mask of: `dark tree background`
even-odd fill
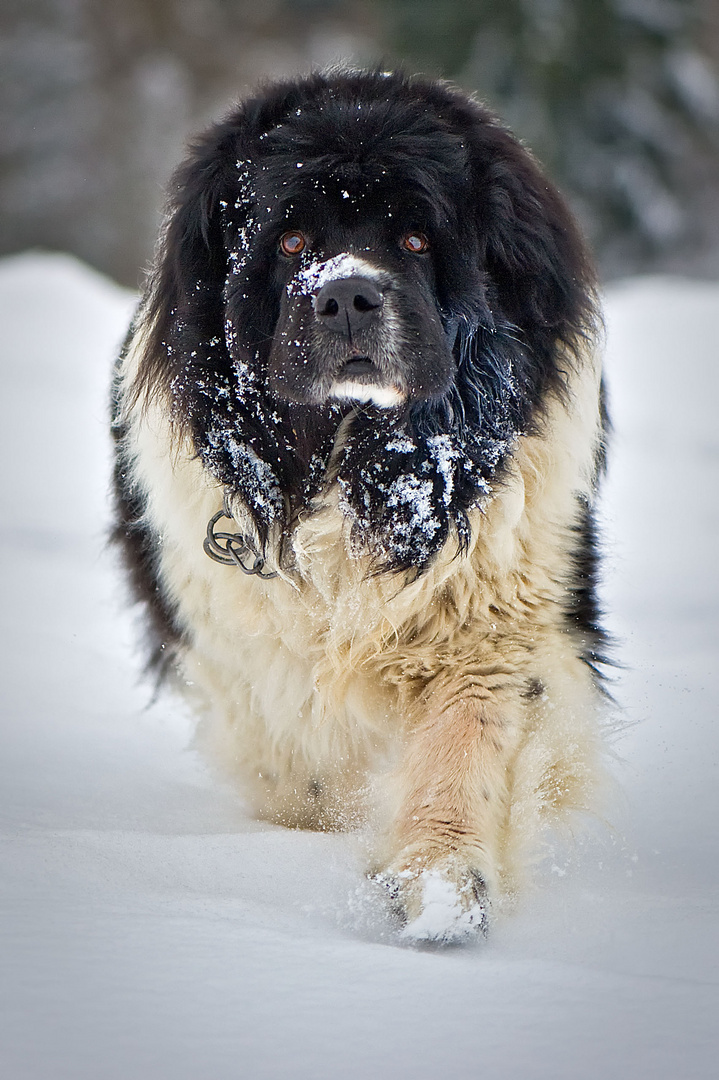
[[[359,63],[403,63],[407,68],[448,76],[489,101],[534,150],[571,199],[595,247],[605,276],[666,269],[719,275],[719,6],[716,0],[111,0],[3,0],[0,10],[0,255],[33,246],[71,251],[122,282],[135,286],[150,256],[161,210],[163,188],[187,137],[263,77],[287,74],[344,58]]]
[[[150,258],[160,216],[164,188],[189,136],[219,114],[259,79],[286,74],[347,55],[362,59],[376,55],[377,45],[364,29],[366,4],[331,0],[0,0],[0,255],[32,246],[70,251],[122,282],[136,287]]]
[[[719,86],[717,80],[719,4],[676,0],[386,0],[396,52],[433,73],[448,75],[497,106],[511,127],[524,139],[568,193],[600,257],[605,273],[619,274],[638,269],[700,265],[702,255],[719,245],[717,186],[719,179]]]

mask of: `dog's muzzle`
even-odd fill
[[[354,276],[327,281],[314,298],[313,305],[316,321],[326,330],[343,338],[353,352],[335,375],[330,391],[330,397],[368,402],[384,408],[397,406],[405,399],[397,387],[388,384],[374,361],[362,353],[357,345],[357,339],[362,332],[378,328],[383,317],[384,295],[373,281],[366,277]]]

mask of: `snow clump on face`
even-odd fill
[[[327,260],[322,261],[314,260],[301,269],[297,273],[287,286],[287,293],[288,297],[299,296],[310,296],[318,292],[327,282],[357,276],[369,276],[377,273],[376,268],[369,263],[349,253],[342,253]]]

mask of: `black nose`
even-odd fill
[[[360,276],[329,281],[320,290],[314,300],[315,315],[321,324],[331,331],[342,334],[350,338],[358,331],[367,328],[376,320],[383,303],[383,295],[369,279]]]

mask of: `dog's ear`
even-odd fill
[[[219,124],[192,147],[190,154],[174,175],[171,183],[165,222],[159,238],[154,269],[149,279],[145,302],[141,309],[139,329],[143,331],[143,356],[138,372],[137,392],[166,392],[171,396],[188,381],[179,377],[189,369],[223,371],[230,365],[224,338],[223,288],[227,274],[228,256],[223,235],[224,194],[231,186],[233,164],[236,158],[237,132],[227,133]],[[237,196],[237,171],[235,166],[233,193],[236,217],[242,213],[241,201]],[[183,413],[183,403],[173,401],[176,413]]]
[[[595,273],[585,244],[568,206],[527,150],[500,125],[489,125],[479,132],[474,147],[478,230],[486,270],[493,285],[502,316],[519,330],[525,343],[541,352],[553,352],[558,341],[572,348],[593,328],[595,317]]]
[[[285,517],[285,477],[292,464],[291,448],[277,435],[277,411],[268,398],[257,368],[257,356],[238,340],[227,316],[227,283],[238,258],[237,237],[249,223],[254,205],[251,180],[250,123],[241,112],[213,128],[193,147],[189,157],[173,177],[166,223],[160,238],[155,268],[135,332],[139,356],[136,379],[130,394],[136,400],[160,396],[177,433],[188,437],[198,458],[214,479],[240,497],[255,530],[256,543],[264,550],[270,530]]]

